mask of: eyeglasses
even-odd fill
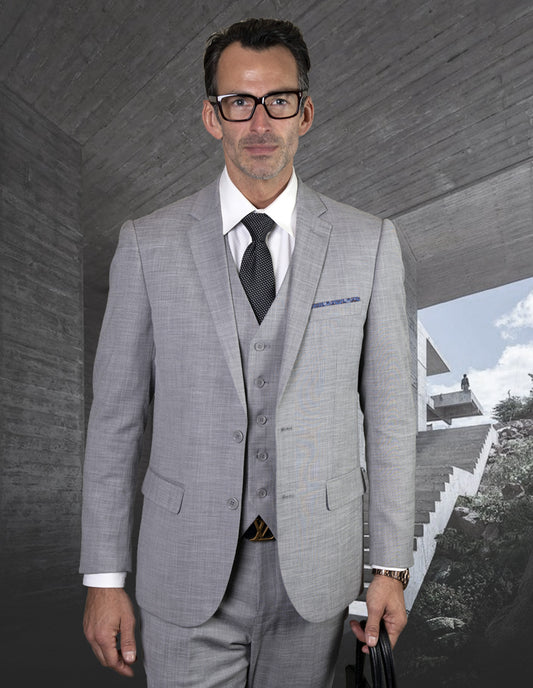
[[[225,120],[233,122],[247,121],[252,118],[258,105],[263,105],[269,117],[276,119],[285,119],[294,117],[298,114],[302,101],[307,95],[307,91],[286,91],[269,93],[259,98],[249,94],[228,94],[208,97],[209,102],[218,106],[221,115]]]

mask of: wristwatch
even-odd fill
[[[389,577],[399,581],[402,585],[405,591],[409,581],[409,569],[395,570],[383,568],[372,568],[372,574],[376,575],[380,575]]]

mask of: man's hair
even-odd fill
[[[290,50],[296,61],[298,72],[298,89],[303,91],[309,88],[308,72],[310,68],[310,60],[307,47],[299,29],[289,21],[273,19],[255,19],[251,18],[236,23],[211,35],[207,41],[204,56],[204,66],[206,95],[217,95],[216,75],[220,57],[224,49],[236,42],[241,43],[243,47],[258,50],[262,50],[280,45]]]

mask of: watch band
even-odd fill
[[[372,574],[376,575],[380,575],[392,578],[399,581],[402,585],[405,591],[409,581],[409,569],[397,570],[382,568],[378,568],[372,567]]]

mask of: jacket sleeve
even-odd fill
[[[150,307],[145,284],[140,253],[138,248],[134,224],[128,221],[122,228],[117,249],[111,265],[109,294],[94,365],[93,384],[93,401],[89,419],[83,477],[82,548],[80,571],[84,573],[95,573],[131,570],[131,537],[136,473],[150,401],[154,348]]]
[[[416,420],[410,372],[410,359],[408,329],[405,301],[404,273],[400,247],[393,223],[386,219],[382,224],[375,265],[372,292],[365,325],[362,364],[360,371],[360,398],[364,419],[367,471],[369,479],[369,505],[370,561],[384,566],[405,567],[412,566],[415,504],[415,452]]]

